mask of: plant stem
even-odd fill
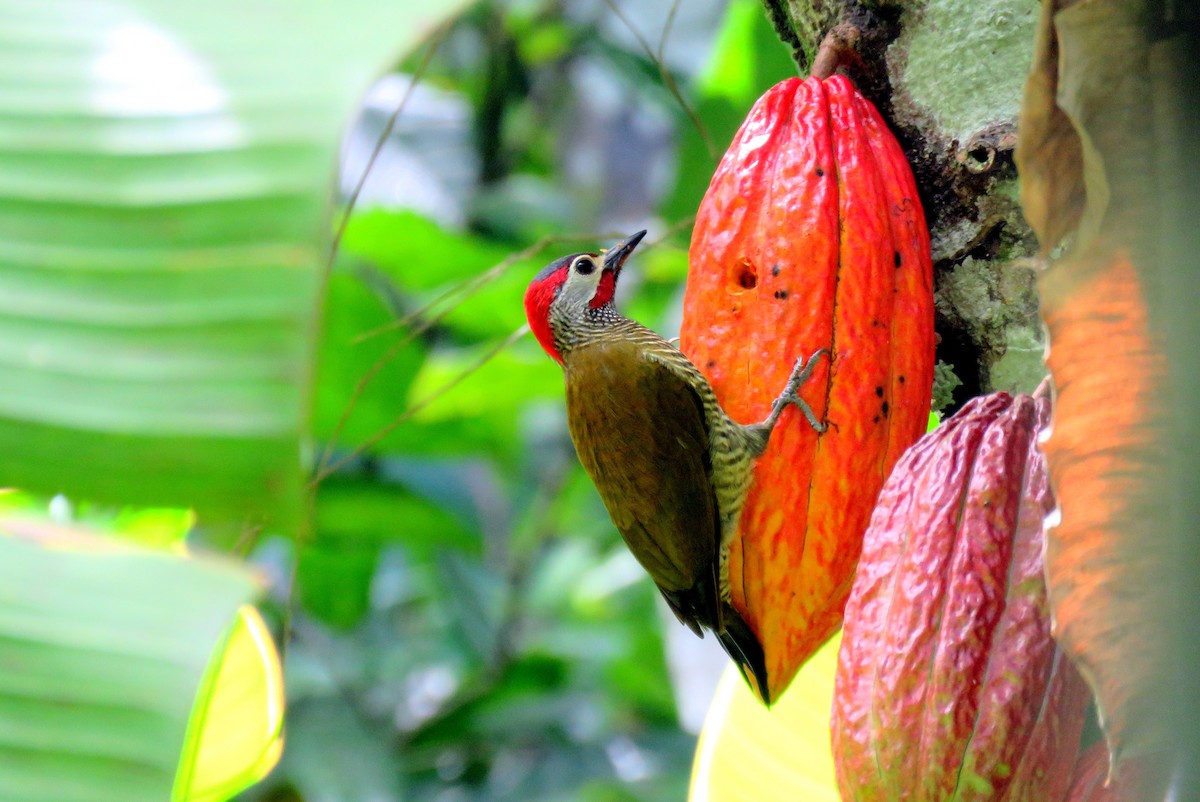
[[[831,76],[840,69],[861,66],[861,58],[856,50],[862,34],[857,27],[850,23],[840,23],[831,29],[822,41],[813,60],[811,75],[823,80]]]

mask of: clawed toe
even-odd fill
[[[784,389],[773,406],[771,415],[764,423],[768,430],[774,426],[784,408],[790,404],[799,409],[814,430],[822,434],[829,426],[817,419],[811,408],[799,395],[799,389],[811,376],[821,355],[831,356],[830,351],[822,347],[806,358],[802,356],[796,361],[791,375]]]

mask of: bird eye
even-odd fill
[[[594,272],[595,268],[595,263],[588,257],[584,256],[577,259],[574,264],[575,273],[576,272],[583,275],[588,275]]]

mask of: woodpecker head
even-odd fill
[[[603,253],[578,253],[564,256],[550,263],[535,276],[525,292],[525,307],[530,328],[548,354],[561,364],[564,360],[555,343],[555,332],[574,323],[583,321],[590,311],[612,307],[617,278],[626,259],[646,234],[644,229],[625,239]]]

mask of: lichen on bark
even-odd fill
[[[836,23],[846,18],[849,4],[843,0],[762,0],[768,16],[782,41],[790,47],[799,70],[804,73],[811,67],[819,44],[825,35]]]
[[[899,138],[912,165],[930,226],[938,289],[939,358],[950,364],[964,385],[955,393],[957,403],[991,390],[1031,391],[1041,378],[1042,335],[1035,304],[1027,303],[1028,293],[1017,300],[995,290],[1026,271],[1020,260],[1034,255],[1037,243],[1019,208],[1013,152],[1017,139],[1016,119],[1023,83],[1031,59],[1037,4],[1032,0],[918,0],[902,3],[891,0],[761,0],[781,39],[790,47],[801,71],[811,68],[819,44],[834,27],[848,22],[859,29],[856,60],[844,68],[882,113]],[[957,303],[970,299],[972,308],[959,309]],[[1002,308],[1014,299],[1014,308]]]

